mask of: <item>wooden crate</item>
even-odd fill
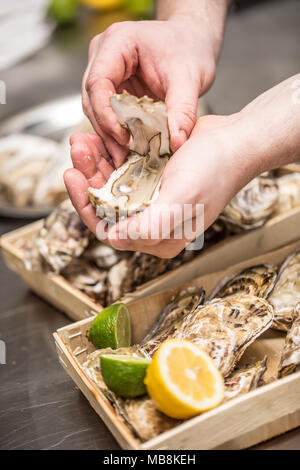
[[[201,252],[191,261],[140,286],[133,292],[126,294],[121,300],[126,303],[134,301],[164,290],[177,286],[203,275],[218,271],[244,260],[281,247],[298,239],[300,235],[300,207],[298,206],[290,211],[273,217],[262,227],[252,231],[229,237],[222,241]],[[26,270],[24,264],[24,247],[28,239],[35,236],[42,226],[42,220],[16,230],[2,236],[0,241],[5,262],[10,268],[18,273],[33,291],[67,314],[71,319],[75,321],[89,317],[101,309],[101,305],[76,288],[61,276],[57,275],[32,272]],[[300,165],[290,165],[279,170],[280,174],[285,174],[294,171],[300,171]]]
[[[94,382],[89,378],[82,366],[88,354],[96,348],[87,340],[86,334],[92,319],[86,319],[60,329],[54,335],[55,341],[60,362],[64,368],[89,401],[91,405],[110,430],[123,449],[243,449],[283,433],[300,425],[300,371],[257,389],[187,421],[149,441],[141,443],[117,414],[112,406]],[[129,306],[132,324],[133,342],[138,343],[145,335],[161,311],[180,287],[132,302]],[[254,264],[263,262],[281,264],[286,257],[300,247],[300,240],[281,249],[243,262],[221,271],[197,278],[187,285],[204,286],[208,297],[216,285],[222,278]],[[247,349],[240,363],[254,362],[263,358],[266,354],[273,359],[268,363],[275,371],[284,342],[284,334],[274,330],[269,330]]]

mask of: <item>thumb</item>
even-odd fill
[[[198,94],[198,88],[196,85],[192,86],[191,80],[187,77],[180,75],[179,77],[174,74],[172,79],[169,84],[166,96],[166,102],[168,114],[168,123],[170,132],[171,146],[173,152],[175,152],[188,138],[196,122],[197,114]]]

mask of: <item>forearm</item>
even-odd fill
[[[156,16],[158,20],[167,20],[171,21],[180,19],[190,24],[192,23],[199,30],[200,35],[203,23],[205,23],[209,28],[210,34],[214,36],[216,45],[215,50],[215,60],[218,56],[223,36],[225,22],[228,8],[232,0],[157,0],[157,7]]]
[[[257,98],[243,109],[238,115],[236,123],[236,132],[240,137],[236,148],[237,159],[240,165],[247,165],[250,178],[265,171],[271,170],[292,162],[299,161],[300,157],[300,73],[288,79],[264,93]]]

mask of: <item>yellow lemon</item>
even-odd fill
[[[120,7],[124,4],[124,0],[81,0],[81,3],[87,6],[92,8],[97,9],[107,10]]]
[[[156,352],[151,363],[148,367],[145,382],[148,393],[155,403],[158,409],[170,417],[180,419],[186,419],[205,411],[215,407],[221,403],[224,397],[224,381],[221,374],[208,354],[190,341],[178,339],[171,339],[164,342]]]

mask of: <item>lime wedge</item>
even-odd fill
[[[125,304],[120,303],[118,304],[114,304],[102,310],[93,321],[88,333],[88,340],[100,349],[109,347],[113,349],[130,346],[131,340],[131,327],[129,310]]]
[[[133,357],[121,355],[105,354],[100,357],[100,366],[103,379],[108,388],[116,394],[123,397],[132,398],[146,394],[146,388],[144,384],[144,380],[148,366],[152,361],[144,358]]]

